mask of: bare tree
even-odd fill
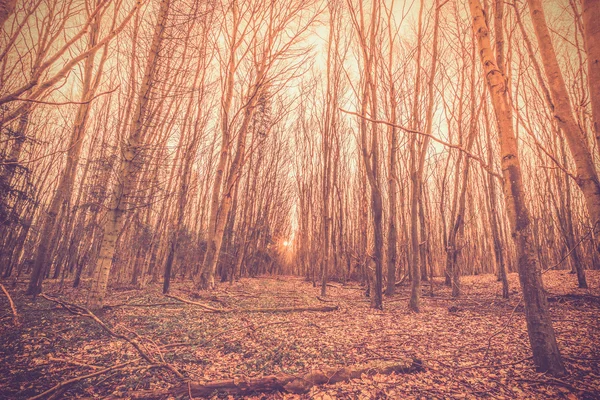
[[[556,340],[541,279],[541,273],[534,252],[531,235],[530,216],[525,200],[525,193],[518,151],[518,144],[514,133],[512,117],[507,94],[507,82],[505,76],[498,68],[491,47],[487,23],[479,0],[470,0],[470,8],[474,33],[476,37],[482,65],[495,112],[500,139],[500,152],[503,175],[503,189],[510,223],[517,252],[518,270],[525,304],[527,325],[534,361],[538,370],[557,375],[563,375],[565,371]]]

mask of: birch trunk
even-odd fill
[[[397,190],[398,192],[397,183],[398,178],[397,169],[397,161],[398,133],[396,127],[389,125],[388,130],[389,156],[388,163],[389,174],[388,181],[389,210],[388,223],[387,262],[387,285],[385,293],[388,296],[393,295],[395,290],[397,255],[397,242],[398,238],[397,229]],[[396,92],[393,74],[393,62],[394,64],[393,51],[394,37],[392,31],[391,10],[388,15],[388,38],[389,42],[388,65],[387,75],[388,75],[390,111],[390,122],[395,124],[397,119],[396,112],[397,105]]]
[[[474,33],[477,39],[480,56],[497,121],[500,140],[500,153],[503,176],[503,189],[506,202],[508,216],[517,253],[517,260],[519,276],[524,299],[527,327],[535,365],[540,372],[548,372],[553,375],[562,375],[566,373],[557,344],[539,267],[534,252],[531,234],[530,217],[526,202],[517,142],[514,131],[511,111],[508,96],[507,80],[497,66],[491,47],[487,23],[479,0],[470,0],[470,8]]]
[[[419,235],[418,224],[418,208],[422,179],[419,178],[419,150],[418,146],[417,135],[414,133],[410,140],[411,178],[412,183],[411,188],[410,224],[411,250],[410,270],[411,274],[411,296],[409,302],[409,307],[415,312],[419,312],[420,306],[421,279],[420,266]],[[418,103],[420,94],[421,76],[422,24],[424,4],[424,0],[421,0],[418,19],[417,48],[417,68],[415,80],[415,90],[413,108],[413,129],[418,129],[419,115]]]
[[[218,205],[218,210],[217,217],[214,223],[214,231],[209,240],[201,274],[198,283],[198,287],[203,290],[215,288],[215,274],[218,261],[228,215],[231,208],[236,183],[239,178],[245,158],[246,138],[250,124],[259,95],[260,87],[255,87],[254,92],[247,104],[244,114],[243,120],[237,134],[238,139],[236,154],[230,165],[226,182],[221,200]],[[257,82],[260,82],[262,75],[258,75]]]
[[[587,53],[588,75],[589,92],[592,109],[592,115],[593,131],[597,144],[600,153],[600,2],[596,0],[582,0],[582,15],[585,40],[585,48]]]
[[[596,250],[600,252],[600,193],[600,185],[590,149],[586,140],[585,133],[581,131],[574,117],[569,95],[557,58],[545,17],[541,0],[528,0],[530,12],[540,51],[542,62],[547,80],[552,101],[554,105],[553,113],[559,127],[564,133],[572,156],[576,166],[576,180],[584,196],[595,234]]]
[[[120,165],[112,189],[111,198],[102,228],[104,233],[98,258],[98,264],[95,271],[88,299],[88,309],[98,309],[102,307],[106,293],[118,237],[123,225],[127,209],[132,205],[132,196],[141,167],[139,159],[143,146],[142,135],[151,93],[157,70],[159,56],[170,4],[170,0],[161,0],[158,18],[154,30],[152,42],[145,68],[143,78],[132,119],[129,134],[122,145]]]

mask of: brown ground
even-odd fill
[[[384,312],[371,310],[358,284],[328,287],[329,303],[317,299],[318,289],[296,277],[244,279],[232,285],[223,284],[215,291],[200,298],[193,296],[190,284],[175,284],[172,293],[183,298],[221,308],[242,308],[339,304],[340,310],[332,312],[207,314],[202,308],[163,297],[159,285],[150,286],[143,291],[129,290],[114,291],[109,298],[109,304],[121,304],[97,315],[115,332],[138,340],[149,355],[158,360],[161,356],[187,379],[198,381],[262,376],[282,372],[298,375],[323,366],[354,366],[378,360],[417,358],[422,359],[426,371],[414,374],[364,376],[349,382],[314,387],[307,395],[275,393],[253,395],[254,399],[338,398],[365,399],[394,398],[600,398],[600,271],[588,271],[589,290],[576,289],[576,277],[562,271],[551,271],[544,276],[556,332],[569,375],[559,379],[536,373],[532,364],[516,274],[510,274],[512,298],[507,302],[500,297],[500,284],[490,275],[463,278],[463,297],[454,300],[438,280],[434,286],[435,297],[423,296],[422,313],[414,314],[407,310],[408,288],[402,287],[394,297],[386,298]],[[124,340],[111,337],[93,320],[69,313],[59,305],[40,297],[35,301],[23,295],[24,284],[10,290],[21,318],[21,324],[15,328],[6,297],[0,291],[0,399],[20,399],[37,395],[61,382],[139,357],[133,346]],[[182,382],[167,368],[146,368],[148,362],[139,360],[120,370],[110,371],[72,384],[54,393],[54,398],[127,398],[130,391],[166,388]],[[84,306],[85,291],[61,290],[56,282],[45,285],[47,295]],[[137,307],[133,304],[173,303],[154,307]]]

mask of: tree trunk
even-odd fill
[[[3,26],[7,19],[14,13],[16,6],[17,0],[0,0],[0,28],[1,30]]]
[[[418,217],[419,196],[421,191],[422,177],[419,173],[419,143],[417,139],[417,135],[415,133],[410,139],[411,196],[410,197],[411,204],[410,211],[410,256],[411,294],[409,302],[409,308],[415,312],[419,312],[420,306],[421,282],[419,240]],[[413,104],[413,129],[418,130],[419,118],[419,109],[418,105],[419,101],[421,82],[421,64],[422,40],[424,0],[421,0],[420,4],[418,20],[417,45],[417,60],[415,82],[415,88]],[[426,148],[423,144],[424,150],[426,154]],[[425,138],[424,143],[427,143]]]
[[[251,94],[246,106],[242,123],[237,133],[238,140],[237,145],[236,154],[230,165],[221,201],[219,203],[217,218],[214,229],[214,233],[208,242],[208,246],[199,280],[197,284],[201,290],[212,289],[216,286],[214,279],[228,214],[231,208],[236,183],[239,178],[245,158],[246,138],[258,99],[261,94],[258,85],[253,88],[254,93]],[[258,72],[257,82],[262,81],[262,74]]]
[[[494,255],[496,263],[496,272],[498,280],[502,282],[502,297],[508,299],[509,297],[509,288],[507,276],[506,266],[504,258],[504,251],[502,242],[501,227],[499,220],[499,206],[496,191],[496,181],[493,175],[487,173],[487,180],[489,203],[489,217],[494,251]],[[489,122],[489,117],[487,99],[483,99],[485,129],[487,149],[487,161],[489,168],[493,168],[493,154],[491,134],[491,128]]]
[[[146,114],[158,65],[158,60],[169,10],[170,0],[161,0],[159,13],[153,36],[152,42],[135,108],[131,122],[130,132],[122,146],[122,155],[119,168],[114,182],[108,210],[103,225],[104,234],[100,248],[99,258],[88,300],[88,309],[100,309],[103,304],[115,252],[117,239],[123,225],[125,213],[133,204],[131,196],[141,169],[140,160],[143,145],[142,138],[142,132],[144,124],[148,117]]]
[[[557,58],[546,21],[541,0],[528,0],[530,12],[540,50],[540,54],[548,83],[550,93],[554,107],[554,116],[560,128],[564,133],[571,153],[576,166],[576,180],[584,196],[595,234],[596,244],[596,250],[600,252],[600,203],[600,185],[590,149],[584,133],[580,129],[574,118],[569,95]]]
[[[546,297],[544,292],[541,274],[532,245],[529,210],[527,208],[519,158],[517,142],[513,128],[512,115],[508,98],[506,78],[498,68],[491,47],[488,27],[479,0],[470,0],[470,8],[474,33],[477,39],[482,65],[497,119],[500,142],[500,153],[503,176],[503,187],[509,221],[513,232],[513,236],[517,252],[518,271],[524,299],[527,325],[535,365],[540,372],[548,372],[553,375],[564,375],[566,371],[562,362],[550,316]]]
[[[34,295],[41,293],[44,276],[50,268],[55,249],[51,244],[53,238],[60,236],[60,230],[61,221],[57,221],[59,214],[68,221],[66,225],[70,226],[69,220],[73,217],[70,212],[70,203],[76,176],[77,168],[83,145],[89,112],[91,107],[91,101],[97,87],[93,81],[95,50],[85,60],[82,88],[81,103],[78,108],[68,148],[66,165],[60,177],[59,185],[53,197],[41,228],[40,242],[37,250],[32,274],[30,278],[27,294]],[[100,21],[98,17],[91,23],[88,48],[93,48],[96,44],[99,32]],[[102,71],[102,63],[95,78],[95,83],[99,82]],[[106,60],[106,48],[102,61]]]
[[[582,15],[585,40],[585,48],[587,53],[588,75],[589,92],[592,109],[592,115],[593,131],[597,144],[600,153],[600,2],[597,0],[582,0]]]

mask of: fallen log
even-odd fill
[[[364,375],[373,375],[377,374],[386,375],[394,373],[401,374],[416,373],[424,370],[422,362],[416,358],[405,362],[381,362],[369,364],[365,366],[352,368],[331,368],[312,371],[303,375],[292,375],[283,373],[257,378],[239,378],[202,383],[190,382],[166,390],[154,391],[139,391],[127,394],[133,399],[150,399],[168,396],[192,398],[197,397],[209,397],[216,394],[239,395],[249,395],[253,393],[280,391],[298,394],[307,393],[314,385],[333,384],[359,378]]]

